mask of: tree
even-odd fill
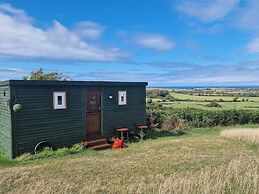
[[[147,90],[147,97],[152,98],[161,98],[165,97],[171,93],[167,90],[153,89],[149,89],[151,90]]]
[[[23,80],[51,80],[64,81],[68,81],[72,80],[69,76],[65,75],[62,73],[55,72],[45,73],[42,68],[38,69],[40,70],[32,71],[30,76],[25,76],[24,75]]]
[[[238,102],[238,97],[234,97],[233,100],[233,102]]]

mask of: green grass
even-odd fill
[[[166,107],[179,108],[185,108],[189,107],[190,108],[194,108],[208,110],[229,110],[233,109],[242,110],[254,110],[259,111],[259,102],[217,102],[223,107],[207,107],[206,105],[210,103],[208,102],[194,102],[180,101],[177,101],[173,102],[163,102],[163,105]]]
[[[168,132],[158,131],[153,131],[150,139],[140,142],[134,143],[130,143],[126,149],[116,150],[108,150],[90,153],[87,151],[77,154],[58,156],[43,159],[39,158],[35,158],[32,160],[9,160],[0,154],[0,193],[109,193],[246,193],[256,193],[259,188],[259,150],[247,143],[239,141],[229,140],[218,135],[222,128],[201,128],[190,130],[186,135],[176,136]],[[258,125],[254,125],[249,127],[259,127]]]
[[[188,108],[186,107],[208,110],[229,110],[233,109],[242,110],[255,110],[259,111],[259,97],[244,97],[244,100],[245,99],[249,99],[249,101],[247,102],[234,102],[232,101],[234,97],[228,96],[197,96],[193,95],[183,94],[172,92],[171,93],[172,96],[178,99],[181,99],[182,101],[164,102],[163,103],[164,107],[179,108]],[[217,102],[223,107],[209,107],[205,106],[210,103],[209,102],[205,102],[205,100],[210,101],[216,100],[220,100],[221,99],[225,101],[226,102]],[[242,101],[243,97],[241,97],[237,100]],[[155,102],[161,99],[154,99]],[[195,100],[193,101],[184,101],[189,99],[190,100]]]
[[[0,152],[0,168],[9,167],[11,167],[16,165],[19,163],[16,161],[11,159],[4,154],[5,153]]]
[[[223,99],[225,101],[232,101],[234,97],[228,96],[200,96],[185,94],[183,94],[175,92],[171,92],[171,96],[172,95],[177,98],[184,99],[199,100],[199,101],[210,100],[218,100]],[[245,99],[249,99],[249,101],[254,101],[259,102],[259,97],[240,97],[239,100]]]
[[[47,148],[43,151],[39,153],[35,154],[26,153],[20,156],[15,159],[11,159],[7,156],[4,153],[0,152],[0,169],[3,168],[19,166],[22,166],[30,164],[38,164],[43,163],[49,160],[50,159],[66,158],[67,159],[75,157],[85,156],[89,157],[94,156],[96,156],[100,153],[92,150],[88,150],[84,149],[82,144],[75,144],[73,147],[69,148],[63,148],[56,150],[55,151],[49,148]]]

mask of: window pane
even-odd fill
[[[124,102],[124,95],[121,95],[121,102]]]
[[[62,96],[58,96],[58,105],[62,105]]]

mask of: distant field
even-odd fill
[[[213,107],[207,107],[208,102],[166,102],[162,104],[167,107],[178,108],[188,108],[186,107],[192,108],[196,108],[210,110],[229,110],[233,109],[242,110],[258,110],[259,112],[259,104],[255,102],[249,102],[251,103],[243,102],[220,102],[219,104],[223,106],[221,108]]]
[[[184,94],[177,93],[175,92],[171,92],[171,96],[172,95],[175,97],[182,99],[201,100],[199,101],[210,100],[218,100],[222,99],[226,101],[232,101],[234,97],[230,96],[199,96]],[[259,102],[259,97],[239,97],[239,100],[245,99],[249,99],[249,101],[255,101]]]
[[[243,110],[258,110],[259,112],[259,97],[239,97],[237,102],[233,102],[234,97],[232,96],[200,96],[185,94],[178,93],[174,92],[169,92],[171,93],[169,94],[178,99],[180,99],[180,101],[170,101],[162,102],[165,107],[180,108],[187,108],[187,107],[191,108],[195,108],[209,110],[228,110],[232,109]],[[205,101],[216,101],[223,107],[207,107],[206,105],[210,103]],[[154,101],[161,101],[161,99],[155,98]],[[220,100],[225,101],[223,102],[219,102]],[[245,102],[242,101],[244,98]],[[184,101],[186,100],[191,100],[189,101]]]

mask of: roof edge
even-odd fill
[[[10,81],[8,80],[4,81],[0,81],[0,86],[6,86],[10,85]]]
[[[124,82],[106,81],[59,81],[41,80],[11,80],[7,81],[3,81],[3,83],[7,83],[7,85],[31,85],[42,86],[40,85],[49,86],[47,85],[52,86],[146,86],[149,84],[146,82]],[[0,84],[1,86],[1,81]]]

